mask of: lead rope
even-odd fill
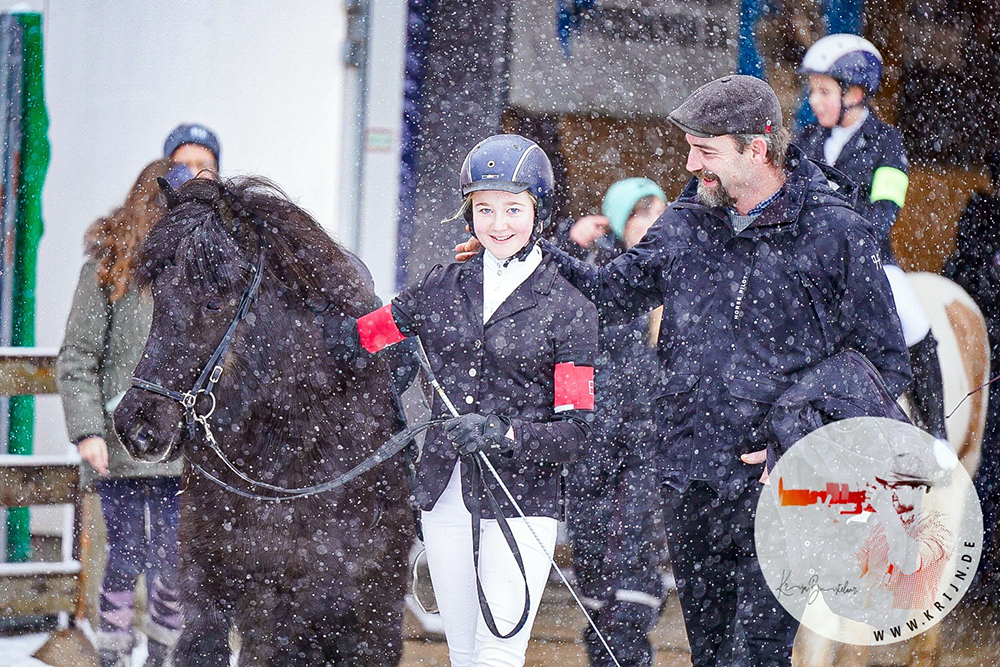
[[[479,462],[487,468],[509,501],[549,560],[550,564],[555,570],[599,639],[616,667],[621,666],[610,646],[581,600],[549,552],[544,543],[534,530],[520,506],[483,451],[478,451]],[[420,337],[416,335],[417,345],[417,359],[429,382],[454,417],[458,417],[459,413],[437,380],[431,368]],[[498,512],[498,517],[503,515]]]
[[[971,391],[967,393],[955,407],[953,410],[946,415],[946,419],[951,418],[964,403],[964,402],[975,394],[981,391],[1000,379],[1000,375],[997,375],[987,381]]]
[[[281,487],[264,483],[246,476],[238,470],[233,469],[240,478],[254,485],[289,494],[285,496],[266,496],[243,490],[228,484],[206,470],[189,455],[188,462],[201,474],[214,483],[235,494],[249,499],[278,502],[302,498],[336,489],[344,485],[400,452],[417,436],[431,427],[443,423],[444,419],[432,419],[397,433],[378,449],[348,471],[330,481],[308,487],[292,488]]]

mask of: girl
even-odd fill
[[[575,460],[589,435],[589,411],[593,409],[593,362],[597,345],[596,308],[563,279],[536,242],[551,213],[554,180],[548,158],[536,144],[518,135],[497,135],[480,142],[466,157],[460,174],[460,190],[464,200],[459,212],[484,247],[471,261],[434,267],[421,282],[406,289],[387,306],[357,320],[357,342],[371,353],[411,336],[418,336],[426,347],[429,364],[460,415],[454,418],[440,397],[434,397],[433,416],[451,418],[428,435],[417,465],[412,498],[419,511],[430,573],[449,648],[451,665],[522,665],[532,625],[548,574],[563,506],[563,465]],[[478,452],[484,452],[527,517],[521,519],[489,471],[478,461]]]
[[[132,627],[135,586],[139,575],[145,571],[149,614],[147,665],[162,665],[179,629],[180,617],[176,602],[177,529],[180,461],[151,464],[132,460],[114,433],[111,417],[118,401],[128,388],[150,330],[153,301],[128,287],[139,245],[163,211],[157,179],[166,177],[175,187],[191,176],[188,168],[165,159],[150,163],[141,173],[122,206],[93,223],[85,237],[88,254],[75,293],[62,347],[57,358],[57,379],[68,433],[85,463],[82,472],[84,486],[99,493],[108,537],[108,559],[100,594],[99,653],[102,667],[128,665],[134,642]]]
[[[819,122],[801,129],[792,141],[813,161],[830,165],[846,175],[857,188],[856,211],[870,222],[881,247],[883,266],[891,287],[910,357],[914,385],[909,392],[913,408],[914,423],[938,438],[946,438],[942,380],[935,339],[930,329],[930,323],[904,273],[894,260],[890,246],[890,232],[904,203],[908,185],[908,161],[899,131],[875,117],[868,103],[879,88],[882,76],[882,58],[877,49],[864,38],[848,34],[836,34],[819,39],[805,54],[800,71],[809,77],[809,103]]]

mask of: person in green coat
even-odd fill
[[[97,636],[102,667],[128,665],[135,639],[132,629],[135,588],[139,574],[146,573],[149,619],[145,625],[149,654],[146,665],[162,665],[179,632],[181,619],[176,594],[178,500],[180,460],[149,463],[132,459],[118,439],[111,424],[114,409],[128,387],[151,328],[152,298],[131,288],[129,284],[139,247],[151,227],[165,210],[157,179],[164,178],[176,186],[191,177],[188,167],[163,158],[145,166],[122,206],[93,223],[84,237],[88,257],[80,274],[57,363],[57,379],[68,433],[84,461],[82,474],[84,487],[99,494],[108,535],[108,560],[100,592],[100,621]]]

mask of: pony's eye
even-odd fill
[[[222,301],[219,299],[209,299],[205,304],[206,310],[213,311],[220,311],[222,308]]]

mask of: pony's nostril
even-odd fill
[[[147,426],[137,426],[130,432],[129,437],[135,449],[139,453],[145,453],[151,450],[154,434],[152,429]]]

